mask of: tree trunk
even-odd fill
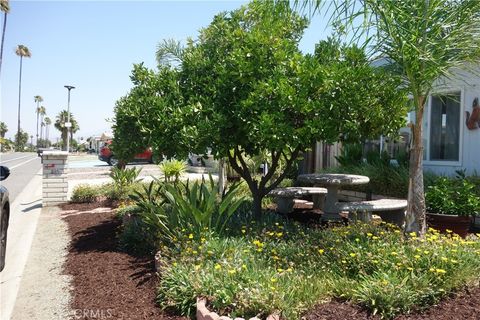
[[[5,12],[4,15],[4,20],[2,32],[2,37],[0,51],[0,75],[1,73],[1,68],[3,56],[3,51],[5,35],[7,19],[7,12]]]
[[[219,160],[218,171],[219,169],[219,177],[218,182],[219,194],[222,196],[224,192],[226,183],[225,165],[225,161],[223,158]]]
[[[258,190],[253,194],[253,196],[252,211],[255,218],[258,219],[261,217],[262,213],[262,200],[264,196],[261,195]]]
[[[37,116],[36,131],[36,144],[38,148],[39,146],[39,137],[38,128],[39,120],[38,105],[38,101],[37,104]]]
[[[425,199],[424,194],[423,171],[423,153],[424,149],[423,144],[423,125],[424,107],[426,99],[424,95],[417,98],[416,118],[415,123],[412,127],[412,147],[410,151],[410,157],[408,203],[406,218],[405,232],[415,232],[421,236],[425,234],[426,230]]]
[[[20,118],[21,100],[21,89],[22,71],[22,66],[23,58],[24,57],[20,56],[20,65],[19,82],[19,90],[18,115],[18,119],[17,134],[20,135]]]

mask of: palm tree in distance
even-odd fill
[[[8,130],[7,126],[4,122],[0,122],[0,137],[3,138],[4,138],[6,133]]]
[[[45,140],[48,145],[49,133],[49,128],[51,124],[52,123],[50,118],[49,117],[45,117],[44,122],[46,127],[45,128]]]
[[[3,51],[5,35],[7,19],[7,15],[9,12],[10,11],[9,2],[8,0],[0,0],[0,9],[4,14],[3,24],[2,33],[1,43],[0,52],[0,73],[1,71],[1,67],[3,55]]]
[[[21,93],[22,73],[22,69],[23,59],[24,57],[29,58],[31,57],[31,53],[27,47],[23,45],[18,45],[15,51],[16,55],[20,57],[20,62],[19,83],[19,92],[18,113],[18,118],[17,135],[20,136],[20,119],[21,99]]]
[[[43,138],[43,133],[44,121],[44,117],[46,114],[46,108],[43,106],[41,106],[39,110],[40,120],[40,140],[44,139]]]
[[[66,151],[67,140],[69,137],[69,131],[67,127],[65,127],[65,123],[67,122],[68,118],[68,112],[65,110],[63,110],[57,115],[54,127],[61,132],[61,136],[63,145],[62,149]],[[70,139],[72,139],[74,133],[78,131],[79,127],[77,122],[74,118],[72,113],[70,113],[70,121],[71,125],[70,132]]]
[[[39,114],[40,110],[39,103],[43,102],[43,98],[39,95],[35,95],[37,96],[34,96],[34,101],[35,101],[37,105],[36,110],[37,117],[36,134],[36,144],[38,148],[39,131],[38,130],[39,118]]]

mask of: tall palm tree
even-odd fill
[[[426,231],[425,206],[423,175],[423,120],[426,102],[433,88],[434,81],[439,78],[451,78],[454,68],[467,69],[472,66],[468,62],[478,63],[480,56],[480,1],[476,0],[450,1],[438,0],[338,0],[334,2],[334,15],[354,29],[363,28],[358,34],[373,34],[374,50],[388,59],[405,80],[405,84],[412,95],[415,115],[415,122],[411,127],[413,141],[410,153],[410,164],[408,202],[405,231],[418,233],[424,235]],[[358,17],[368,18],[365,24],[354,23]],[[317,9],[325,1],[317,0],[315,5]],[[308,7],[312,2],[303,1]]]
[[[44,121],[44,117],[46,114],[46,108],[43,106],[41,106],[38,113],[39,113],[40,117],[40,138],[42,141],[43,137],[43,133]]]
[[[49,137],[49,128],[51,124],[52,123],[50,118],[49,117],[45,117],[44,122],[46,127],[45,132],[45,140],[48,141]]]
[[[7,126],[4,122],[0,122],[0,137],[3,138],[4,138],[6,133],[8,130]]]
[[[61,136],[63,144],[63,149],[66,150],[67,140],[68,138],[72,139],[73,135],[73,133],[77,132],[79,130],[79,126],[72,113],[70,113],[70,122],[71,124],[70,133],[67,127],[65,127],[65,123],[67,122],[68,118],[68,113],[66,110],[62,110],[57,116],[54,125],[55,128],[61,132]]]
[[[24,57],[29,58],[31,57],[31,53],[27,47],[23,45],[18,45],[16,49],[16,55],[20,57],[20,62],[19,83],[19,88],[18,117],[17,135],[20,136],[20,119],[21,99],[21,93],[22,73],[22,69],[23,59]]]
[[[3,51],[5,35],[7,19],[7,15],[9,12],[10,11],[9,2],[8,0],[0,0],[0,9],[4,14],[3,24],[2,33],[1,43],[0,50],[0,74],[1,72],[1,68],[3,55]]]
[[[34,101],[36,102],[37,106],[36,110],[37,118],[36,131],[36,135],[37,147],[38,145],[39,133],[38,133],[39,115],[40,109],[39,105],[42,101],[43,103],[43,99],[40,95],[36,95],[35,97],[34,95]]]

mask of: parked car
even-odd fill
[[[0,183],[0,202],[1,206],[0,211],[0,271],[4,270],[5,263],[6,251],[7,239],[7,235],[9,220],[10,209],[9,196],[8,190]],[[4,180],[9,176],[10,172],[8,168],[4,166],[0,166],[0,181]]]
[[[119,160],[117,159],[113,153],[110,148],[111,141],[107,141],[105,145],[101,148],[98,156],[99,160],[106,162],[110,165],[112,166],[116,166],[117,165]],[[151,148],[147,148],[145,151],[134,156],[134,161],[143,162],[147,162],[152,163],[154,162],[153,157],[153,153]]]

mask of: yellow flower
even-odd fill
[[[270,286],[270,288],[272,291],[276,291],[276,288],[274,286]]]
[[[245,231],[247,230],[243,229],[240,231],[244,234],[247,232]]]
[[[281,232],[279,232],[275,235],[279,238],[283,236],[283,233]]]
[[[360,242],[360,239],[359,238],[355,238],[356,243],[357,242]]]
[[[448,261],[448,258],[445,257],[441,257],[441,260],[444,261]]]
[[[221,265],[219,264],[217,264],[213,267],[217,270],[221,269]]]
[[[340,261],[345,264],[348,262],[345,260]]]
[[[446,272],[446,270],[442,269],[436,269],[435,272],[441,274],[445,274]]]
[[[209,254],[210,255],[214,254],[213,253],[213,251],[210,250],[206,252]]]
[[[351,253],[349,254],[351,257],[355,257],[357,255],[355,253]]]
[[[388,283],[388,281],[387,280],[383,280],[382,283],[383,285],[387,285]]]
[[[368,238],[369,237],[372,237],[374,235],[371,233],[367,233]]]
[[[390,255],[397,256],[398,254],[398,253],[394,251],[390,253],[392,254]]]
[[[286,270],[288,272],[293,272],[293,269],[291,267]]]
[[[377,260],[372,260],[372,263],[377,264],[380,262]]]
[[[267,234],[270,236],[272,236],[276,233],[273,232],[269,232]]]
[[[429,254],[429,252],[430,251],[426,250],[425,249],[424,254]]]
[[[419,259],[422,257],[418,255],[414,255],[414,258]]]
[[[453,231],[449,229],[444,230],[448,233],[452,233]]]
[[[194,254],[198,254],[198,251],[194,250],[191,252]]]
[[[417,237],[417,233],[415,232],[410,232],[409,235],[414,238]]]
[[[406,270],[413,271],[413,268],[409,267],[406,268],[408,269]]]
[[[372,238],[373,240],[377,240],[380,238],[376,236],[373,236]]]
[[[458,261],[453,259],[451,259],[451,262],[455,264],[456,263],[458,263]]]
[[[277,279],[273,277],[269,280],[273,283],[277,282]]]
[[[236,272],[236,270],[234,269],[232,269],[227,272],[230,274],[235,274]]]
[[[324,249],[318,249],[318,253],[321,254],[325,253],[324,252]]]
[[[247,269],[247,266],[244,264],[242,264],[242,269]]]
[[[435,269],[434,268],[430,268],[429,271],[431,272],[435,272]]]
[[[277,270],[278,272],[282,272],[285,271],[281,268],[278,268]]]
[[[189,234],[188,238],[191,239],[193,239],[194,235],[193,237],[193,234]]]

